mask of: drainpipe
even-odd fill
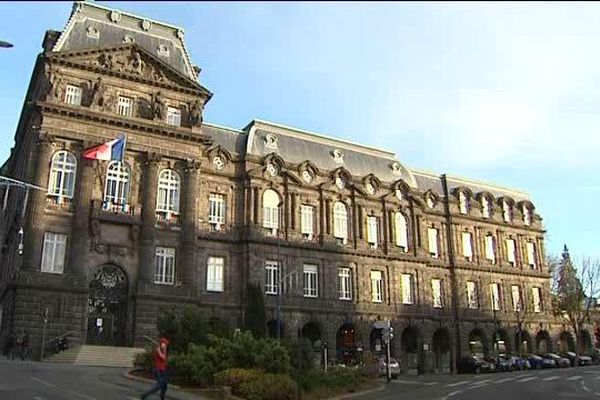
[[[451,283],[451,289],[452,309],[451,316],[454,335],[455,346],[454,347],[454,355],[452,361],[453,373],[457,374],[458,359],[461,353],[460,324],[458,312],[458,288],[457,284],[455,259],[452,232],[452,222],[449,203],[449,195],[446,174],[442,174],[441,179],[444,196],[444,210],[446,222],[446,229],[448,256],[450,269]]]

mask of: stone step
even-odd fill
[[[73,347],[63,352],[55,354],[43,361],[53,363],[66,363],[80,365],[96,366],[119,367],[132,367],[135,355],[145,350],[141,348],[118,347],[104,346],[83,345]]]

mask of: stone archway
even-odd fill
[[[573,336],[570,332],[564,331],[563,330],[560,334],[557,342],[558,346],[558,352],[562,353],[569,352],[574,352],[576,351],[575,346],[575,342]]]
[[[486,336],[482,329],[478,328],[474,328],[469,334],[468,341],[469,339],[469,353],[474,356],[483,357],[488,355],[488,345]]]
[[[541,355],[547,354],[547,353],[552,351],[552,345],[550,336],[548,332],[544,330],[542,330],[537,333],[536,338],[536,345],[538,354],[543,354]]]
[[[283,339],[284,337],[284,327],[282,322],[281,324],[278,320],[274,319],[267,322],[267,331],[270,338],[278,338],[278,327],[279,329],[279,338]]]
[[[306,339],[310,342],[313,347],[320,346],[321,340],[321,334],[320,329],[317,323],[313,322],[308,322],[302,327],[301,332],[301,338]]]
[[[337,359],[348,365],[352,365],[356,361],[357,357],[356,335],[354,323],[345,323],[338,329],[336,337],[337,341],[336,346],[336,353]]]
[[[588,330],[584,329],[580,331],[580,333],[578,343],[579,351],[584,355],[590,354],[593,348],[592,339],[590,334]]]
[[[383,355],[385,351],[385,345],[383,341],[383,336],[382,329],[372,328],[370,335],[370,350],[372,354],[377,355]]]
[[[494,349],[497,354],[508,354],[511,350],[509,336],[505,328],[498,328],[494,335]]]
[[[432,342],[433,350],[435,357],[435,368],[437,373],[446,373],[450,372],[451,366],[450,350],[451,350],[450,334],[446,328],[438,328],[433,335]]]
[[[413,326],[407,326],[403,331],[401,337],[401,348],[404,355],[405,370],[410,373],[411,371],[416,373],[419,366],[420,359],[419,354],[420,348],[419,333],[417,328]]]
[[[516,354],[523,356],[533,353],[533,343],[530,334],[525,330],[515,332],[515,346]]]
[[[128,279],[126,274],[119,266],[108,264],[98,268],[94,274],[89,286],[88,305],[88,316],[87,343],[97,345],[127,346],[128,300]]]

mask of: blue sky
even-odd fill
[[[260,3],[98,2],[103,5],[124,10],[183,27],[192,60],[202,68],[201,82],[215,94],[204,112],[207,121],[240,129],[254,117],[395,151],[400,161],[411,167],[473,178],[529,191],[547,229],[547,249],[557,254],[566,242],[573,254],[600,257],[600,231],[597,202],[600,195],[600,112],[600,7],[600,3],[299,3]],[[28,3],[1,2],[0,14],[5,16],[0,27],[0,38],[15,43],[15,48],[0,50],[0,160],[7,158],[31,72],[46,29],[62,30],[70,13],[72,2]]]

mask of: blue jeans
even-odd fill
[[[165,399],[167,388],[167,374],[166,370],[155,370],[156,378],[156,382],[152,388],[147,392],[142,395],[142,399],[145,399],[152,394],[160,390],[160,399],[163,400]]]

